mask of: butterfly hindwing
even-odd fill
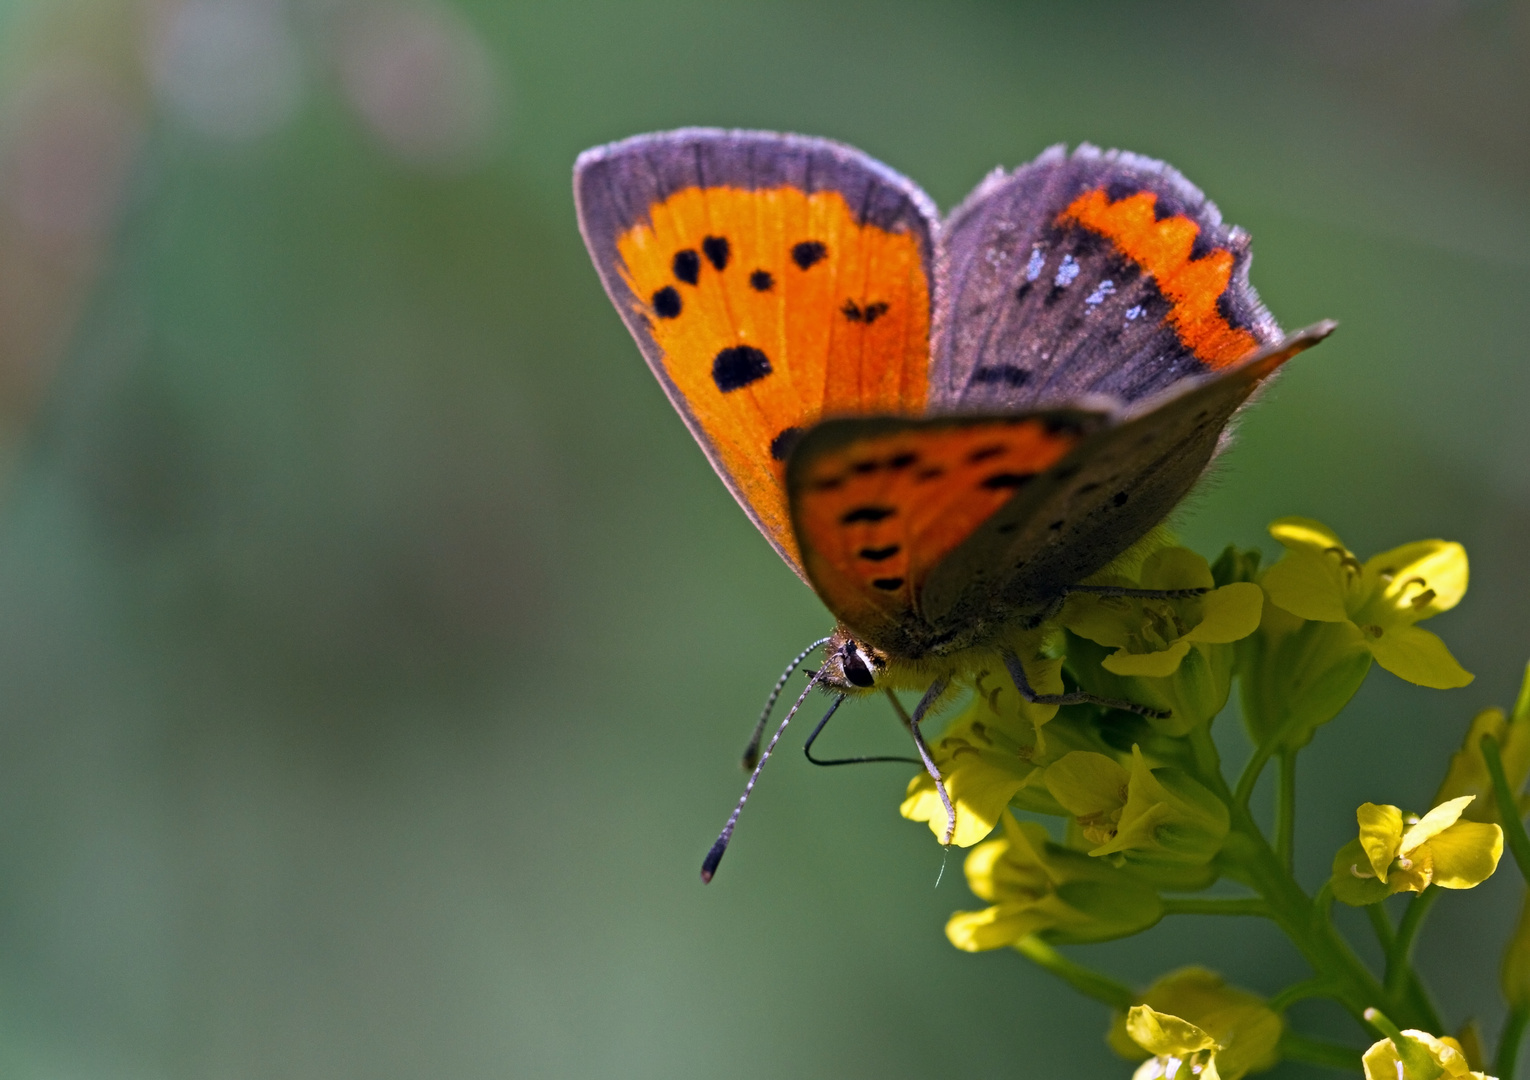
[[[1037,478],[1022,498],[999,510],[930,573],[921,596],[921,612],[930,625],[942,630],[1034,607],[1103,568],[1164,519],[1188,493],[1222,443],[1229,420],[1256,389],[1284,361],[1327,337],[1335,324],[1323,322],[1222,371],[1181,384],[1142,402],[1081,442],[1069,454]]]
[[[1020,415],[912,419],[878,418],[828,420],[811,429],[793,453],[788,472],[792,517],[810,583],[840,620],[864,638],[899,656],[916,656],[944,644],[920,611],[927,578],[1003,507],[1025,497],[1026,489],[1105,421],[1102,415],[1070,409]],[[979,581],[988,570],[977,566],[972,575]]]
[[[575,166],[575,189],[581,229],[607,291],[668,395],[741,505],[792,567],[803,573],[783,489],[786,460],[798,436],[826,414],[922,414],[927,404],[934,209],[916,186],[858,151],[824,140],[756,132],[691,129],[632,139],[584,153]]]
[[[1084,146],[1069,155],[1057,146],[1012,173],[996,172],[948,217],[942,231],[942,301],[936,316],[931,402],[934,409],[1033,408],[1075,402],[1097,393],[1128,403],[1149,397],[1179,382],[1223,369],[1280,340],[1280,330],[1248,283],[1248,235],[1222,222],[1217,208],[1171,166],[1141,156]]]

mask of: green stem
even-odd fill
[[[1278,760],[1278,782],[1276,794],[1275,847],[1276,853],[1289,872],[1293,868],[1294,854],[1294,838],[1296,803],[1296,752],[1289,749],[1281,750]]]
[[[1279,740],[1273,737],[1256,749],[1240,776],[1234,795],[1235,799],[1240,806],[1247,809],[1252,793],[1265,766],[1274,752]]]
[[[1082,994],[1119,1010],[1126,1010],[1136,1003],[1138,996],[1128,987],[1063,955],[1033,936],[1020,939],[1014,947],[1033,962],[1067,982]]]
[[[1510,1011],[1500,1038],[1495,1072],[1499,1080],[1513,1080],[1516,1069],[1519,1052],[1527,1024],[1530,1020],[1530,1009],[1518,1008]]]
[[[1268,1000],[1267,1005],[1274,1012],[1283,1013],[1292,1005],[1299,1001],[1315,997],[1331,996],[1334,988],[1327,980],[1320,978],[1311,978],[1292,985],[1277,993]]]
[[[1287,1031],[1281,1037],[1279,1048],[1282,1056],[1294,1060],[1357,1073],[1361,1068],[1361,1052],[1354,1048],[1311,1038]]]
[[[1365,910],[1384,955],[1390,954],[1396,939],[1396,932],[1386,911],[1384,901],[1365,906]],[[1419,1015],[1435,1019],[1439,1015],[1419,976],[1410,967],[1409,981],[1406,991],[1409,1000]],[[1437,1024],[1429,1030],[1439,1029]]]
[[[1199,778],[1229,805],[1232,826],[1223,851],[1228,863],[1267,903],[1274,918],[1312,968],[1316,976],[1329,985],[1331,995],[1358,1020],[1376,1002],[1392,1003],[1386,992],[1332,925],[1325,903],[1314,904],[1266,840],[1245,804],[1230,791],[1220,770],[1216,749],[1206,728],[1198,727],[1189,734]]]
[[[1259,897],[1239,898],[1163,897],[1163,907],[1165,914],[1191,914],[1274,918],[1268,903]]]
[[[1431,884],[1410,900],[1386,957],[1385,990],[1390,997],[1395,997],[1406,990],[1412,976],[1411,957],[1417,935],[1428,912],[1438,897],[1441,889]]]
[[[1365,906],[1365,911],[1370,921],[1380,946],[1384,954],[1390,953],[1396,935],[1390,919],[1385,909],[1383,901]]]
[[[1503,768],[1498,741],[1493,735],[1484,735],[1480,741],[1480,749],[1492,780],[1497,805],[1504,829],[1506,842],[1525,880],[1530,884],[1530,838],[1527,834],[1519,811],[1517,801],[1509,785]]]

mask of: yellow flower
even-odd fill
[[[1396,806],[1365,803],[1357,811],[1360,836],[1341,849],[1334,861],[1332,882],[1335,898],[1355,906],[1364,906],[1401,891],[1421,892],[1431,884],[1450,889],[1470,889],[1485,880],[1495,871],[1503,849],[1503,831],[1498,825],[1459,820],[1473,796],[1463,796],[1433,808],[1421,818],[1406,818]]]
[[[1199,967],[1186,967],[1157,980],[1142,997],[1138,1008],[1146,1008],[1160,1016],[1169,1015],[1193,1026],[1218,1044],[1214,1059],[1222,1080],[1238,1080],[1248,1072],[1259,1072],[1273,1067],[1280,1060],[1279,1045],[1285,1022],[1256,995],[1228,985],[1218,974]],[[1117,1014],[1107,1040],[1116,1052],[1129,1059],[1140,1059],[1148,1045],[1138,1040],[1128,1026],[1128,1014]]]
[[[1287,548],[1285,557],[1266,572],[1261,582],[1272,604],[1305,620],[1352,626],[1356,632],[1352,639],[1363,646],[1383,668],[1409,681],[1436,689],[1468,685],[1474,677],[1463,669],[1436,635],[1417,627],[1415,623],[1455,607],[1467,589],[1468,565],[1465,550],[1457,543],[1434,540],[1414,542],[1377,555],[1362,564],[1328,527],[1309,519],[1288,516],[1273,523],[1269,532]]]
[[[958,949],[974,952],[1009,946],[1032,934],[1059,943],[1100,941],[1135,933],[1154,925],[1162,916],[1162,903],[1153,890],[1120,869],[1049,842],[1045,829],[1036,823],[1018,823],[1010,813],[1003,814],[1004,836],[977,846],[966,858],[965,871],[969,886],[978,897],[993,904],[985,910],[956,912],[946,926],[947,937]]]
[[[1406,1064],[1392,1038],[1384,1038],[1374,1044],[1363,1054],[1362,1061],[1366,1080],[1433,1080],[1437,1077],[1466,1077],[1472,1080],[1494,1080],[1484,1073],[1472,1071],[1460,1044],[1452,1037],[1437,1038],[1417,1029],[1407,1029],[1400,1033],[1409,1044]]]
[[[1069,649],[1070,668],[1088,690],[1103,696],[1127,699],[1167,711],[1169,718],[1154,721],[1155,729],[1178,736],[1215,715],[1226,703],[1236,651],[1230,644],[1253,633],[1258,626],[1264,596],[1256,584],[1234,581],[1218,588],[1206,560],[1183,547],[1166,547],[1149,554],[1135,576],[1116,571],[1092,578],[1089,584],[1160,590],[1209,589],[1205,595],[1178,599],[1144,599],[1077,592],[1070,595],[1058,621],[1076,637]]]
[[[1489,708],[1474,718],[1461,749],[1453,755],[1447,774],[1435,799],[1436,804],[1464,795],[1479,796],[1462,815],[1467,819],[1484,822],[1501,822],[1497,801],[1480,745],[1483,736],[1492,735],[1499,743],[1502,764],[1510,790],[1519,798],[1519,808],[1522,815],[1530,806],[1520,791],[1530,773],[1530,667],[1528,667],[1513,713],[1508,718],[1500,708]]]
[[[1229,810],[1211,791],[1176,767],[1149,768],[1139,746],[1133,745],[1130,771],[1108,755],[1087,751],[1071,751],[1045,770],[1044,783],[1059,805],[1076,820],[1083,838],[1094,846],[1087,854],[1148,872],[1159,886],[1193,889],[1206,886],[1216,875],[1207,866],[1218,852],[1229,830]],[[1153,870],[1167,870],[1172,880],[1165,880]]]

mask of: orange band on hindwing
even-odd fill
[[[1105,189],[1095,189],[1077,198],[1058,216],[1058,224],[1076,223],[1110,240],[1117,250],[1152,276],[1160,292],[1171,304],[1167,318],[1182,343],[1210,368],[1219,370],[1257,351],[1260,344],[1251,332],[1231,325],[1218,308],[1218,300],[1228,287],[1234,264],[1234,253],[1220,247],[1195,260],[1190,253],[1201,228],[1184,214],[1156,218],[1157,194],[1144,190],[1111,203]]]
[[[624,275],[661,355],[664,370],[703,432],[721,466],[772,538],[800,564],[784,492],[785,461],[797,435],[825,416],[871,414],[919,415],[925,409],[929,358],[929,290],[919,238],[863,223],[838,190],[810,192],[785,186],[753,190],[731,187],[687,187],[648,208],[648,219],[616,238]]]

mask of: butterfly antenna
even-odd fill
[[[791,662],[783,672],[769,695],[742,757],[742,764],[745,771],[753,770],[758,763],[760,746],[764,731],[774,707],[790,677],[812,652],[831,641],[830,637],[824,637],[808,646],[797,656]]]
[[[752,791],[763,768],[788,725],[819,681],[819,674],[815,672],[763,751],[754,767],[738,802],[718,838],[704,859],[701,874],[702,883],[710,883],[729,843],[739,816]]]

